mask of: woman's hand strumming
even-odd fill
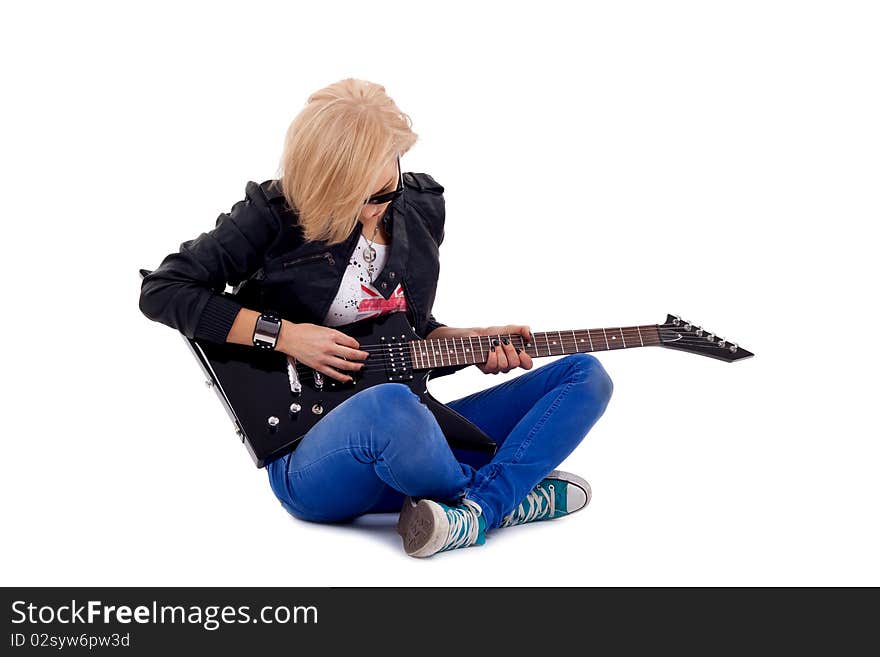
[[[309,323],[293,323],[284,319],[275,350],[293,357],[299,362],[325,375],[342,382],[352,381],[352,377],[336,370],[360,371],[364,365],[363,361],[369,356],[368,352],[359,350],[359,344],[357,340],[335,329]]]

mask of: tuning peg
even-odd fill
[[[703,334],[703,328],[700,326],[695,326],[696,329],[695,334],[696,336],[701,337]]]
[[[686,322],[684,326],[684,330],[689,331],[692,329],[692,326],[690,322]]]
[[[715,337],[714,334],[710,333],[708,334],[707,334],[706,338],[709,342],[713,342]]]
[[[732,342],[728,348],[731,353],[736,353],[738,346],[737,344],[733,343]]]
[[[722,339],[718,344],[718,347],[723,348],[725,348],[726,344],[726,341]]]

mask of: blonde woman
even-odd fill
[[[444,189],[429,174],[402,172],[401,159],[417,141],[409,116],[400,111],[381,85],[347,78],[312,94],[287,131],[278,179],[246,185],[246,197],[220,216],[214,229],[184,243],[143,280],[139,305],[146,317],[175,328],[191,338],[255,346],[255,330],[264,306],[279,310],[283,317],[272,348],[337,381],[349,381],[369,357],[356,340],[333,327],[401,311],[421,338],[519,334],[531,342],[529,326],[518,324],[456,328],[438,322],[431,313],[439,274],[439,250],[445,227]],[[270,485],[285,509],[297,519],[319,522],[345,522],[367,513],[400,511],[398,527],[407,554],[420,558],[455,548],[484,544],[487,531],[528,522],[558,518],[583,508],[590,500],[590,485],[580,477],[553,469],[572,452],[603,413],[612,393],[612,382],[595,356],[575,353],[534,369],[532,359],[506,340],[495,340],[487,361],[478,368],[491,375],[521,367],[530,372],[447,404],[495,439],[498,449],[490,459],[450,447],[433,415],[414,392],[403,383],[383,383],[358,391],[312,427],[294,450],[266,464]],[[219,294],[229,283],[243,292],[233,297]]]

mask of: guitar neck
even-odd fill
[[[537,332],[532,331],[533,341],[528,343],[521,334],[505,334],[413,340],[410,344],[413,368],[419,370],[454,365],[482,364],[487,361],[493,342],[506,337],[514,347],[526,352],[533,358],[661,345],[659,326],[655,324],[638,326]]]

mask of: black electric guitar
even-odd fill
[[[754,356],[748,351],[671,314],[663,324],[609,328],[532,332],[534,342],[528,342],[520,335],[422,339],[414,331],[403,312],[395,312],[373,320],[365,320],[334,328],[356,339],[362,350],[370,353],[359,372],[347,371],[354,381],[343,383],[323,375],[281,353],[231,343],[220,344],[184,337],[207,377],[206,383],[215,390],[257,466],[262,468],[266,462],[295,448],[312,426],[355,393],[380,383],[397,382],[408,385],[434,415],[450,446],[486,453],[488,459],[496,450],[496,443],[472,423],[432,396],[426,387],[432,371],[444,367],[485,363],[493,340],[508,336],[512,345],[523,350],[533,358],[651,346],[662,346],[731,362]]]

